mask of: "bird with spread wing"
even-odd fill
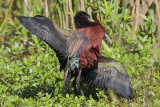
[[[104,27],[100,24],[92,21],[87,13],[81,11],[76,14],[75,19],[75,24],[78,29],[73,31],[69,31],[62,28],[58,26],[58,25],[47,18],[43,16],[28,17],[20,16],[19,18],[22,24],[23,25],[32,33],[38,37],[43,40],[55,51],[61,65],[60,70],[64,69],[64,74],[65,78],[64,85],[67,86],[71,78],[75,77],[74,81],[73,82],[74,88],[76,91],[76,85],[78,86],[80,90],[82,95],[85,95],[84,94],[80,86],[83,83],[87,83],[94,86],[104,89],[110,89],[117,93],[117,94],[126,98],[133,98],[133,93],[132,88],[128,74],[121,64],[117,61],[113,59],[104,57],[101,57],[101,42],[104,35],[111,41],[109,37],[105,32],[105,31]]]

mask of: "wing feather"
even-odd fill
[[[83,32],[81,33],[74,33],[71,37],[70,35],[70,39],[68,39],[67,44],[68,49],[69,57],[71,57],[76,54],[78,54],[81,50],[83,46],[91,43],[90,40],[91,39],[89,39],[84,36]]]
[[[121,64],[117,61],[111,58],[102,57],[102,55],[98,60],[94,67],[93,67],[87,71],[89,71],[88,73],[86,72],[82,74],[82,82],[90,84],[96,87],[104,89],[108,89],[112,90],[120,96],[121,96],[128,99],[129,98],[133,99],[133,92],[131,83],[130,78],[127,72]],[[87,78],[91,78],[92,79],[87,79]]]
[[[68,56],[67,46],[66,44],[67,38],[66,36],[70,34],[71,34],[70,31],[65,30],[60,27],[47,18],[46,17],[37,15],[38,16],[32,17],[28,17],[20,16],[19,18],[22,24],[23,25],[32,33],[38,37],[43,40],[55,51],[57,56],[59,59],[60,63],[62,63]]]

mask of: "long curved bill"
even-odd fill
[[[112,44],[112,41],[109,36],[105,33],[105,35],[111,44]]]

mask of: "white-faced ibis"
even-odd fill
[[[118,62],[111,58],[109,63],[107,58],[103,57],[100,57],[101,51],[101,42],[102,38],[105,34],[105,30],[103,26],[98,23],[94,22],[91,21],[89,15],[84,12],[78,12],[76,16],[80,17],[75,22],[76,27],[81,29],[79,29],[74,31],[68,31],[60,27],[55,23],[51,21],[47,18],[42,16],[28,17],[20,16],[19,18],[22,24],[31,32],[43,40],[55,51],[60,63],[61,64],[60,69],[65,71],[65,86],[67,86],[69,82],[72,77],[76,77],[72,84],[76,83],[80,88],[80,84],[84,83],[84,82],[100,88],[107,89],[111,89],[119,95],[124,97],[127,98],[133,98],[133,93],[130,81],[130,79],[127,73],[124,69]],[[82,19],[80,15],[84,16]],[[107,34],[107,38],[109,38]],[[81,92],[83,94],[82,89]],[[109,41],[111,41],[110,38]],[[75,89],[75,84],[74,87]]]

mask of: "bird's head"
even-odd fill
[[[86,27],[91,26],[91,24],[93,21],[87,13],[83,11],[79,11],[75,16],[74,18],[74,22],[77,29]]]

